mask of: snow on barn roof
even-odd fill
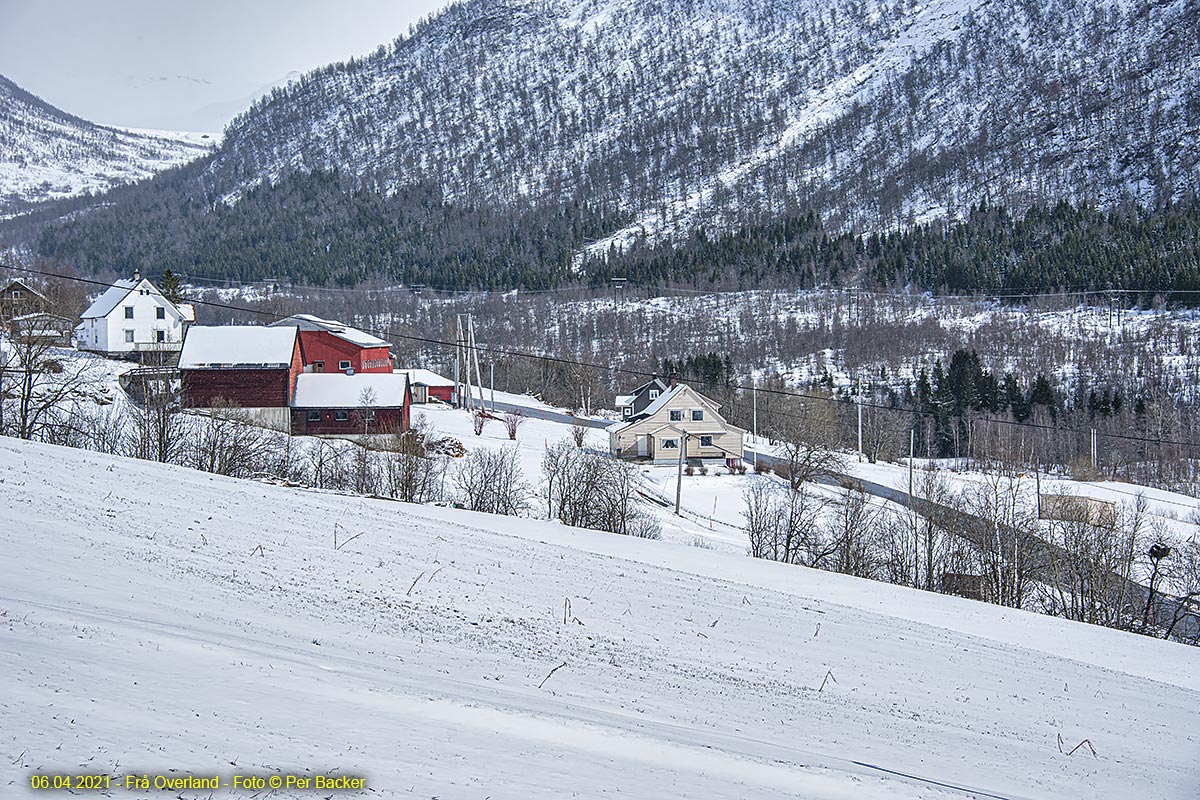
[[[351,375],[336,373],[304,373],[298,376],[292,407],[301,408],[399,408],[403,406],[407,382],[406,375],[394,373],[358,373]],[[369,392],[373,397],[364,397]]]
[[[291,364],[297,333],[296,327],[226,326],[191,326],[186,333],[179,363],[180,369],[215,368],[226,366],[287,366]]]
[[[137,285],[133,280],[117,280],[90,305],[81,315],[81,319],[100,318],[107,316]]]
[[[271,326],[293,326],[298,328],[302,331],[325,331],[361,347],[386,347],[390,346],[388,342],[364,331],[333,320],[327,320],[308,314],[296,314],[271,324]]]
[[[413,384],[421,384],[427,386],[454,386],[453,381],[427,369],[415,368],[413,369],[398,369],[394,371],[397,374],[406,374]]]

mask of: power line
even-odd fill
[[[609,365],[598,364],[559,356],[543,355],[493,346],[481,346],[477,350],[490,354],[546,362],[613,374],[623,374],[641,379],[658,377],[656,373]],[[837,404],[842,402],[839,398],[793,390],[736,384],[728,384],[727,388],[792,398]],[[363,328],[367,332],[378,336],[417,342],[453,350],[455,342],[385,329]],[[185,298],[186,302],[203,306],[267,317],[274,321],[285,319],[285,315],[263,310],[214,301]],[[992,424],[1060,433],[1085,434],[1091,431],[1037,423],[998,419],[982,420]],[[1200,448],[1200,443],[1163,438],[1155,438],[1126,434],[1097,432],[1101,436],[1131,442],[1173,445],[1190,448]],[[14,271],[108,288],[114,288],[115,284],[97,280],[58,274],[26,267],[10,266]],[[913,413],[907,410],[864,400],[862,407],[895,413]],[[688,376],[684,381],[697,383]]]

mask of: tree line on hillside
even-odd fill
[[[206,205],[141,191],[135,203],[96,209],[50,225],[38,236],[38,252],[86,271],[157,274],[169,267],[191,279],[235,284],[270,279],[320,286],[351,286],[379,280],[444,289],[542,289],[576,286],[607,287],[615,277],[648,286],[732,289],[765,286],[853,286],[886,291],[917,289],[941,293],[1030,293],[1064,291],[1122,292],[1122,302],[1148,306],[1164,291],[1176,302],[1200,305],[1200,201],[1173,204],[1152,210],[1132,208],[1106,210],[1064,203],[1033,207],[1021,214],[982,202],[959,222],[932,222],[897,231],[863,236],[827,229],[811,211],[711,236],[701,227],[681,242],[635,243],[572,264],[575,251],[625,221],[586,204],[532,205],[517,209],[465,205],[448,200],[433,186],[413,186],[389,195],[357,188],[343,175],[319,173],[293,175],[249,191],[238,203]]]
[[[1193,305],[1200,303],[1200,202],[1191,201],[1149,211],[1135,208],[1104,210],[1084,205],[1033,206],[1023,214],[985,203],[977,204],[961,222],[934,221],[897,231],[859,236],[828,231],[811,212],[711,237],[701,228],[680,244],[638,244],[588,260],[586,270],[593,285],[601,286],[618,276],[640,284],[730,288],[766,285],[785,285],[805,287],[853,285],[886,290],[920,289],[940,293],[1029,293],[1067,291],[1133,290],[1135,303],[1150,304],[1158,292],[1186,293],[1178,299]]]

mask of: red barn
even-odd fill
[[[296,435],[313,435],[336,436],[397,433],[410,430],[411,393],[406,377],[401,374],[381,374],[357,373],[353,375],[305,373],[298,377],[291,412],[291,434]]]
[[[209,408],[227,406],[264,411],[258,416],[263,423],[286,431],[288,423],[288,412],[297,378],[303,370],[303,347],[296,327],[221,326],[192,326],[187,330],[179,362],[183,407],[188,408]]]
[[[310,315],[298,314],[272,324],[272,327],[294,327],[299,329],[305,359],[304,364],[307,372],[320,373],[345,373],[352,369],[355,373],[390,373],[393,367],[389,343],[368,333],[335,321],[326,320]]]

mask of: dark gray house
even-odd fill
[[[615,407],[620,413],[623,419],[628,420],[640,414],[670,388],[669,384],[654,376],[651,380],[636,389],[630,395],[616,396]]]

